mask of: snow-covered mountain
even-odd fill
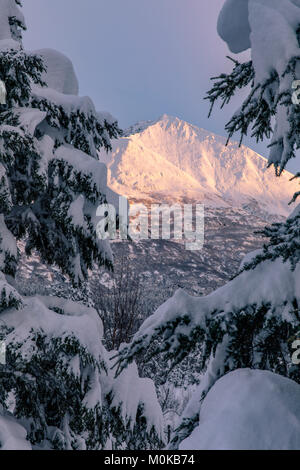
[[[205,242],[202,250],[193,252],[187,251],[184,243],[171,240],[142,240],[138,242],[127,241],[122,243],[111,242],[117,272],[119,260],[124,256],[129,259],[133,270],[141,274],[149,291],[149,285],[153,286],[148,299],[154,310],[179,287],[186,289],[189,293],[207,294],[221,286],[236,273],[244,256],[248,253],[261,247],[265,241],[257,232],[262,230],[265,225],[277,220],[278,213],[284,215],[289,212],[288,202],[298,187],[298,183],[288,181],[292,175],[286,172],[281,178],[275,178],[272,169],[266,170],[266,159],[245,147],[239,148],[234,142],[225,147],[225,139],[175,118],[164,116],[155,122],[143,121],[130,128],[120,140],[114,140],[112,153],[101,153],[100,158],[108,165],[108,184],[116,191],[130,197],[131,202],[142,202],[148,206],[152,202],[188,202],[205,201]],[[29,293],[38,286],[39,292],[46,293],[54,287],[69,288],[53,268],[45,268],[36,255],[29,258],[23,256],[17,278],[20,290]],[[102,274],[93,274],[93,283],[103,282]]]
[[[139,198],[147,196],[155,197],[156,195],[172,197],[176,199],[180,196],[214,205],[239,206],[258,204],[260,209],[270,214],[286,215],[292,211],[288,204],[294,192],[299,190],[298,183],[289,181],[293,175],[286,171],[280,178],[276,177],[272,168],[267,169],[267,160],[252,150],[244,146],[239,147],[237,143],[231,141],[226,148],[226,139],[208,131],[199,128],[175,117],[164,115],[155,122],[145,121],[137,124],[129,129],[122,138],[114,141],[112,152],[108,154],[101,152],[100,159],[108,165],[108,183],[112,189],[129,197]]]

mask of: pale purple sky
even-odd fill
[[[243,95],[241,94],[221,112],[217,107],[211,119],[207,119],[209,105],[203,98],[210,85],[210,77],[232,69],[229,61],[224,58],[229,52],[227,46],[217,35],[216,26],[218,14],[225,0],[23,0],[25,14],[28,30],[24,35],[24,44],[27,49],[54,48],[66,54],[73,62],[80,84],[80,95],[90,95],[98,110],[109,110],[119,121],[120,125],[124,128],[140,120],[153,120],[166,113],[180,118],[221,135],[225,135],[224,126],[238,106]],[[267,156],[266,144],[257,145],[254,139],[248,139],[244,142],[258,152]],[[239,58],[244,59],[249,57],[249,53],[245,53]],[[292,163],[290,169],[296,168]]]

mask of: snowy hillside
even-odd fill
[[[227,205],[239,206],[257,202],[261,210],[274,214],[286,215],[292,211],[288,205],[292,196],[299,188],[298,183],[289,181],[292,175],[286,171],[280,179],[275,177],[273,169],[267,169],[267,160],[250,149],[232,142],[226,147],[226,139],[176,118],[165,115],[155,122],[144,121],[130,128],[123,138],[114,141],[112,153],[101,152],[100,159],[108,165],[108,183],[114,190],[127,196],[136,197],[162,195],[187,197],[218,206]]]

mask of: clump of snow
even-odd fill
[[[105,196],[107,202],[115,207],[118,213],[119,196],[107,186],[107,168],[105,164],[96,160],[87,154],[77,149],[75,149],[70,145],[66,144],[59,147],[55,152],[55,156],[58,160],[62,160],[70,165],[73,169],[74,178],[76,179],[76,172],[79,172],[92,180],[98,192]],[[74,203],[70,209],[70,214],[74,221],[74,225],[78,225],[79,221],[83,222],[83,209],[86,214],[88,210],[91,217],[91,221],[96,229],[99,219],[96,215],[98,206],[104,201],[99,200],[94,206],[83,201],[82,197],[79,197]],[[107,260],[112,258],[111,250],[108,241],[98,240],[98,243],[101,244],[103,251],[107,256]]]
[[[123,420],[125,422],[133,429],[136,419],[139,406],[143,406],[143,413],[146,418],[147,416],[147,429],[149,433],[153,427],[158,432],[158,436],[163,442],[163,415],[157,399],[155,387],[152,380],[145,378],[139,378],[138,370],[136,364],[132,363],[113,381],[112,386],[113,399],[112,404],[112,408],[119,410]]]
[[[70,205],[68,212],[68,217],[70,217],[72,221],[73,226],[76,227],[86,227],[86,222],[84,218],[84,208],[85,198],[81,195],[79,195]]]
[[[16,420],[7,413],[2,413],[0,410],[0,450],[7,450],[5,451],[14,450],[32,450],[30,443],[26,440],[27,432]]]
[[[13,39],[11,28],[9,22],[9,18],[15,17],[21,24],[25,25],[25,20],[23,15],[21,11],[18,7],[15,0],[0,0],[0,9],[1,13],[0,20],[0,41],[9,39]],[[14,41],[10,44],[19,44]]]
[[[227,42],[228,46],[232,52],[238,53],[251,48],[253,63],[256,74],[256,81],[261,83],[269,77],[271,71],[277,71],[280,77],[285,70],[290,57],[294,56],[298,56],[299,52],[298,38],[295,32],[300,22],[300,4],[298,0],[226,0],[219,16],[218,25],[218,32],[222,39]]]
[[[246,121],[254,123],[253,119],[248,120],[252,107],[261,106],[261,100],[265,100],[269,112],[274,118],[272,125],[272,137],[270,146],[269,161],[270,166],[274,165],[278,173],[282,172],[290,158],[294,158],[294,150],[298,148],[297,130],[295,126],[297,110],[294,106],[294,100],[285,99],[292,95],[293,83],[300,75],[299,52],[299,42],[300,4],[299,0],[227,0],[220,14],[218,30],[220,35],[227,43],[230,49],[235,52],[240,52],[251,47],[251,54],[254,77],[252,91],[248,101],[244,102],[243,106],[233,117],[228,128],[232,126],[234,121],[238,122],[242,115],[247,116]],[[249,36],[249,28],[245,26],[248,21],[251,32]],[[253,129],[257,127],[260,116]]]
[[[219,16],[217,29],[220,36],[228,45],[230,49],[233,53],[238,53],[248,49],[251,47],[250,38],[250,33],[251,33],[248,15],[248,0],[226,0]]]
[[[6,337],[7,344],[23,343],[24,353],[26,350],[26,342],[31,336],[32,325],[44,332],[50,338],[57,337],[64,338],[68,336],[73,336],[79,339],[89,353],[101,361],[105,355],[101,340],[103,333],[103,325],[96,311],[79,303],[61,298],[51,297],[38,297],[22,298],[24,306],[21,312],[14,309],[8,310],[2,313],[1,318],[6,325],[14,330]],[[64,315],[55,312],[56,309],[63,311]]]
[[[20,305],[20,308],[23,304],[23,299],[22,297],[17,291],[7,280],[5,275],[0,270],[0,293],[1,291],[3,297],[1,301],[4,301],[9,305],[10,300],[13,299]],[[12,243],[12,248],[14,249],[15,247]],[[9,243],[10,241],[6,242]]]
[[[48,165],[50,162],[54,157],[54,142],[52,138],[46,135],[45,135],[38,141],[37,146],[39,150],[40,158],[38,171],[41,176],[45,178],[46,182],[48,179]]]
[[[216,382],[204,400],[201,409],[200,424],[187,439],[181,443],[180,450],[300,450],[300,385],[291,380],[267,371],[240,369],[224,376]]]
[[[242,260],[241,264],[240,265],[240,270],[242,270],[245,266],[249,264],[259,255],[263,253],[263,250],[261,249],[257,249],[257,250],[247,253]]]
[[[55,155],[58,160],[62,160],[66,162],[75,169],[74,170],[82,173],[87,176],[91,176],[95,181],[96,186],[98,191],[101,192],[105,189],[106,185],[107,177],[107,170],[105,165],[80,150],[76,149],[69,144],[65,144],[60,146],[56,151]]]
[[[251,43],[253,64],[256,72],[256,82],[262,82],[268,78],[271,70],[276,70],[280,77],[286,69],[288,62],[292,56],[298,56],[299,52],[299,45],[297,36],[295,32],[300,23],[300,9],[289,0],[249,0],[249,18],[251,30]]]
[[[96,111],[93,103],[90,97],[80,97],[75,95],[65,94],[61,93],[55,89],[33,85],[32,88],[32,94],[34,98],[41,99],[45,99],[58,106],[62,106],[64,110],[67,114],[75,113],[79,113],[81,112],[87,115],[95,115]]]
[[[107,186],[107,168],[105,164],[96,160],[87,154],[77,149],[74,149],[69,143],[61,146],[55,151],[55,156],[58,160],[62,160],[66,162],[77,171],[92,179],[98,191],[106,196],[107,202],[115,206],[118,212],[118,201],[119,195],[109,188]]]
[[[81,113],[88,119],[97,117],[100,124],[104,126],[105,117],[99,113],[97,113],[94,105],[91,99],[87,96],[82,97],[74,95],[62,93],[52,88],[47,87],[43,87],[36,85],[32,85],[32,96],[35,101],[40,102],[47,101],[52,104],[62,108],[65,114],[71,118],[72,113],[78,117]],[[60,123],[56,118],[56,129],[46,124],[45,126],[40,128],[41,131],[49,135],[53,135],[53,138],[60,136],[57,129],[60,129],[62,140],[67,138],[71,139],[71,129],[62,129]],[[90,153],[94,158],[98,158],[97,151],[92,133],[87,132],[85,136],[90,148]],[[103,129],[102,136],[105,141],[109,144],[110,140],[107,129]]]
[[[115,118],[112,114],[107,111],[99,111],[96,113],[98,118],[102,125],[103,124],[105,120],[107,123],[111,125],[117,122],[117,118]]]
[[[47,86],[61,93],[71,95],[78,95],[79,91],[79,87],[78,80],[75,73],[73,65],[70,59],[63,54],[53,49],[42,49],[34,51],[34,54],[41,56],[47,69],[46,73],[43,74],[42,79],[46,82]]]
[[[29,133],[33,136],[37,127],[47,117],[47,113],[34,108],[14,108],[14,113],[18,116],[19,126],[23,129],[25,133]]]

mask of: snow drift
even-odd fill
[[[31,450],[31,444],[26,440],[27,432],[13,417],[6,413],[2,410],[0,414],[0,446],[1,450]]]
[[[179,450],[300,450],[300,385],[291,380],[267,371],[241,369],[224,376],[217,381],[204,400],[201,410],[201,417],[200,424],[187,439],[182,442]]]

